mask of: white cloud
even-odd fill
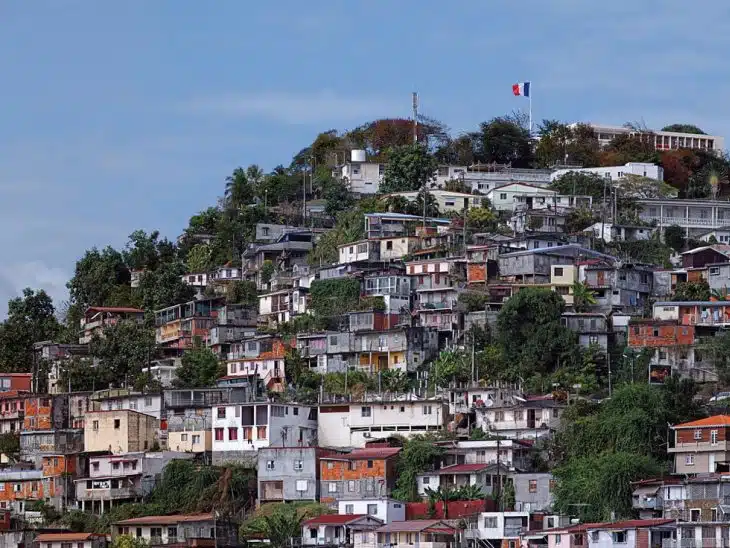
[[[226,94],[193,100],[182,105],[185,110],[206,114],[213,114],[246,118],[262,118],[293,125],[314,123],[333,122],[341,123],[345,121],[360,120],[381,116],[392,116],[399,111],[406,112],[409,104],[408,94],[404,94],[403,99],[400,103],[390,98],[361,96],[346,96],[330,91],[325,90],[313,93],[265,92],[237,94]]]
[[[24,288],[29,287],[35,290],[44,289],[53,299],[54,305],[58,308],[61,302],[68,299],[66,284],[70,276],[66,271],[60,268],[48,265],[41,261],[27,261],[29,262],[13,263],[0,267],[0,318],[4,318],[7,313],[7,301],[21,295]]]

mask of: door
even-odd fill
[[[708,471],[711,473],[715,473],[715,454],[710,454],[708,460]]]

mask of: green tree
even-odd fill
[[[419,144],[411,144],[397,147],[390,150],[388,159],[380,186],[380,192],[386,194],[396,192],[419,190],[433,181],[438,167],[438,163],[425,147]]]
[[[573,296],[573,307],[576,312],[585,312],[587,308],[597,303],[594,292],[587,286],[583,283],[577,281],[572,284]]]
[[[610,452],[606,451],[590,456],[573,459],[564,465],[553,470],[557,483],[554,493],[554,505],[556,510],[567,515],[575,515],[577,510],[579,519],[589,521],[598,521],[623,518],[632,516],[632,482],[658,475],[663,469],[649,456],[625,452]]]
[[[186,259],[187,271],[193,273],[202,273],[207,272],[212,268],[211,259],[211,248],[206,244],[196,244],[189,251]]]
[[[128,242],[122,254],[125,263],[130,270],[154,270],[158,267],[160,263],[173,260],[176,254],[176,250],[174,244],[166,239],[159,240],[159,231],[153,231],[149,235],[143,230],[138,230],[130,234]]]
[[[121,306],[129,304],[129,293],[130,273],[121,253],[109,246],[100,251],[96,248],[87,251],[83,257],[76,263],[74,277],[67,283],[72,303],[78,303],[83,309],[87,306]]]
[[[112,548],[147,548],[148,544],[142,538],[131,535],[117,535],[112,543]]]
[[[652,199],[673,197],[677,197],[677,190],[673,187],[661,181],[647,177],[631,174],[627,174],[618,181],[614,186],[623,196],[638,199]]]
[[[0,434],[0,454],[7,458],[11,462],[15,462],[19,460],[20,452],[20,447],[19,434],[16,432],[8,432],[6,433]]]
[[[452,179],[445,182],[444,186],[444,190],[450,192],[455,192],[468,194],[472,194],[472,188],[462,180],[458,179]]]
[[[676,252],[680,252],[684,248],[685,242],[684,229],[683,229],[677,225],[671,225],[665,229],[664,234],[664,240],[668,246],[675,250]]]
[[[683,133],[698,134],[702,135],[706,134],[705,132],[695,125],[683,123],[676,123],[663,127],[661,131]]]
[[[498,219],[494,212],[490,208],[484,207],[473,207],[468,210],[467,219],[467,227],[474,230],[495,231],[498,225]]]
[[[183,275],[187,273],[185,265],[179,261],[162,263],[155,271],[146,272],[141,276],[139,287],[135,288],[135,292],[143,309],[151,311],[191,301],[195,295],[195,288],[183,281]]]
[[[524,288],[507,300],[497,317],[498,339],[506,362],[513,364],[514,372],[523,376],[529,372],[548,372],[560,362],[564,365],[578,356],[578,348],[575,334],[566,327],[561,325],[560,319],[565,307],[563,299],[556,293],[548,289],[540,288]]]
[[[4,371],[18,372],[25,371],[31,371],[34,361],[33,357],[34,353],[33,346],[35,342],[55,339],[61,331],[61,327],[55,316],[55,309],[50,296],[43,290],[35,291],[29,288],[25,288],[21,297],[12,298],[8,303],[8,315],[5,321],[0,324],[0,368]]]
[[[255,282],[243,280],[229,284],[226,293],[226,302],[229,304],[241,304],[249,307],[254,308],[258,305],[258,296]]]
[[[254,188],[249,178],[249,172],[241,167],[237,167],[226,179],[225,191],[226,205],[234,209],[238,209],[250,204],[253,200],[254,194]]]
[[[602,200],[604,195],[604,191],[607,187],[607,182],[605,178],[595,173],[589,173],[570,171],[555,179],[548,188],[556,191],[560,194],[593,196],[594,201]]]
[[[598,218],[591,209],[584,208],[570,210],[566,219],[565,232],[571,234],[584,231],[598,221]]]
[[[310,287],[310,308],[317,315],[325,317],[337,316],[356,309],[360,298],[360,280],[353,278],[337,278],[328,280],[315,280]]]
[[[470,378],[471,366],[470,361],[465,352],[457,350],[453,351],[449,350],[445,350],[440,353],[438,358],[431,363],[429,378],[432,381],[435,388],[445,388],[452,382],[467,382]]]
[[[679,282],[672,298],[673,301],[708,301],[710,298],[710,290],[708,282],[705,280],[699,280],[697,281]]]
[[[404,393],[409,391],[411,387],[411,382],[406,373],[400,370],[388,369],[380,374],[381,378],[380,380],[383,391],[394,393]]]
[[[155,343],[153,330],[133,321],[121,321],[115,325],[105,328],[103,332],[103,337],[93,336],[89,346],[89,353],[100,361],[98,366],[107,374],[111,383],[118,387],[131,385],[136,378],[140,375],[154,357]]]
[[[64,390],[71,388],[71,391],[89,391],[101,389],[107,387],[110,381],[108,372],[104,371],[98,367],[94,367],[92,362],[87,358],[75,357],[64,362],[61,367],[58,383]]]
[[[398,500],[405,501],[420,501],[418,491],[416,477],[432,467],[444,453],[444,449],[434,444],[434,437],[427,435],[415,435],[404,441],[403,448],[399,455],[397,466],[397,473],[396,486],[393,492],[393,497]]]
[[[530,167],[533,158],[529,132],[528,128],[521,125],[519,121],[509,117],[498,117],[480,124],[477,140],[478,146],[478,160],[482,162],[506,164],[510,164],[514,167]]]
[[[181,365],[176,369],[176,379],[174,383],[177,388],[201,388],[210,387],[214,385],[217,379],[225,374],[225,365],[222,365],[215,354],[210,349],[198,347],[184,353],[181,361]]]

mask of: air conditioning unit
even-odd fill
[[[368,432],[364,432],[366,433],[363,433],[363,438],[371,438],[372,436],[372,434]]]

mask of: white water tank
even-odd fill
[[[356,149],[351,151],[351,161],[354,162],[366,162],[366,151],[364,150]]]

